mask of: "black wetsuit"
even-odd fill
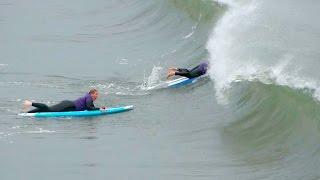
[[[34,109],[27,112],[29,113],[46,112],[58,112],[71,111],[75,111],[76,109],[74,102],[66,100],[52,106],[47,106],[46,104],[40,103],[32,103],[32,106],[37,107]]]
[[[205,74],[207,71],[208,67],[208,63],[207,62],[203,62],[205,63],[202,63],[190,70],[189,69],[179,68],[178,68],[176,73],[175,71],[175,75],[178,75],[183,76],[189,78],[193,78],[198,77]]]
[[[74,101],[65,100],[59,103],[52,106],[47,106],[46,104],[40,103],[32,103],[32,106],[37,107],[34,109],[29,111],[28,113],[47,112],[55,112],[74,111],[94,110],[99,110],[100,108],[94,106],[92,96],[88,93],[87,92],[84,96],[79,98]]]

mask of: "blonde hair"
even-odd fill
[[[91,89],[89,92],[89,94],[93,94],[94,93],[99,91],[96,89]]]

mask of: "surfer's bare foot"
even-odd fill
[[[175,75],[175,72],[173,71],[169,71],[167,77],[167,79],[169,79]]]
[[[27,112],[29,107],[32,106],[32,102],[28,100],[25,100],[23,103],[23,111],[26,112]]]
[[[32,106],[32,102],[28,100],[25,100],[23,104],[25,108]]]
[[[170,68],[168,69],[170,70],[177,70],[177,68],[172,67]]]
[[[173,69],[169,69],[168,71],[168,75],[171,74],[175,75],[173,74],[178,70]]]

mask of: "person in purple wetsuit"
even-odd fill
[[[201,63],[197,66],[189,70],[190,69],[180,68],[169,68],[168,72],[167,79],[169,79],[174,76],[176,75],[183,76],[189,78],[193,78],[198,77],[202,75],[206,74],[207,71],[209,67],[209,62],[205,61],[206,62]]]
[[[27,108],[31,106],[36,107],[35,109],[28,111],[28,113],[47,112],[55,112],[74,111],[94,110],[104,110],[107,108],[103,107],[99,108],[94,106],[93,102],[97,99],[99,94],[97,90],[96,89],[92,89],[82,97],[79,98],[74,101],[66,100],[62,101],[59,103],[51,106],[41,103],[32,102],[28,100],[24,101],[24,105],[26,109]]]

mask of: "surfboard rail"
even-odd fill
[[[111,114],[124,112],[129,111],[133,109],[133,105],[127,105],[129,106],[116,107],[112,107],[105,110],[81,111],[76,111],[58,112],[48,112],[30,113],[21,113],[17,114],[20,116],[29,117],[80,117],[95,116]]]

